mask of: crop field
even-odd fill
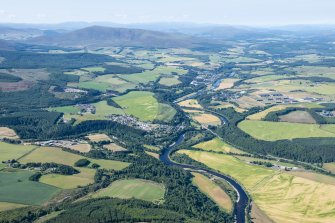
[[[108,141],[112,141],[109,136],[108,136],[105,134],[91,134],[87,136],[88,139],[93,142]]]
[[[260,107],[264,107],[265,105],[264,103],[260,102],[253,98],[248,96],[243,96],[239,98],[235,101],[237,103],[240,108],[244,109],[248,109],[256,106]]]
[[[85,153],[89,152],[91,149],[91,145],[87,143],[80,143],[82,144],[78,144],[70,146],[70,149],[80,152]]]
[[[235,153],[242,154],[246,153],[242,151],[237,149],[226,143],[219,138],[215,138],[209,141],[202,142],[192,147],[208,151],[222,152],[229,153]]]
[[[321,77],[325,77],[333,79],[335,79],[335,69],[334,67],[330,67],[312,66],[299,66],[301,67],[296,67],[291,69],[291,70],[296,71],[298,75],[310,77],[312,76],[317,77],[317,76]]]
[[[5,127],[0,127],[0,139],[4,138],[13,139],[17,139],[19,138],[15,132],[15,131],[9,128]]]
[[[127,151],[128,150],[119,145],[114,143],[109,143],[111,144],[104,145],[103,147],[108,150],[110,151],[117,152],[123,151]]]
[[[206,152],[182,150],[181,153],[189,155],[192,158],[207,165],[208,166],[221,172],[230,175],[244,185],[260,209],[275,222],[283,223],[304,222],[308,223],[325,222],[332,222],[335,216],[335,186],[330,184],[318,182],[308,179],[291,175],[257,166],[247,164],[229,155],[217,154]]]
[[[203,125],[207,125],[207,126],[211,125],[216,126],[221,125],[221,121],[218,117],[208,113],[202,113],[204,114],[194,115],[192,117],[193,119]]]
[[[181,81],[179,81],[178,77],[164,77],[160,79],[159,84],[167,86],[172,86],[177,85],[181,83]]]
[[[245,132],[255,138],[268,141],[273,141],[285,139],[303,138],[318,137],[335,137],[335,133],[330,132],[326,131],[317,124],[306,124],[296,123],[278,122],[258,121],[254,121],[246,120],[239,123],[238,127]],[[331,129],[335,128],[333,125],[321,125],[323,126],[327,126],[327,128]]]
[[[92,195],[93,198],[106,197],[114,197],[123,199],[127,199],[134,198],[152,202],[158,203],[164,199],[165,189],[164,185],[155,182],[139,179],[127,179],[125,180],[119,180],[114,182],[108,187],[98,191]]]
[[[85,157],[75,154],[70,153],[62,150],[60,148],[48,147],[39,147],[39,148],[35,150],[26,156],[21,159],[20,160],[21,163],[36,162],[53,162],[66,165],[73,166],[75,162],[81,159],[85,158]],[[102,168],[113,170],[120,170],[127,167],[130,164],[128,163],[118,161],[98,159],[86,158],[92,162],[90,163],[95,163],[99,164]]]
[[[225,191],[217,185],[211,180],[207,177],[202,174],[198,173],[193,173],[191,174],[195,177],[193,179],[193,183],[205,194],[211,199],[220,207],[225,210],[229,212],[233,211],[232,210],[233,205],[229,195],[227,195]]]
[[[294,123],[299,123],[312,124],[316,124],[316,122],[314,118],[313,118],[311,114],[306,111],[294,111],[282,116],[280,116],[280,121]]]
[[[178,103],[179,106],[184,107],[193,108],[197,108],[199,109],[203,107],[198,103],[199,102],[195,99],[188,99],[190,100],[186,100]]]
[[[0,202],[0,212],[6,211],[19,208],[26,207],[26,205],[22,204],[14,203],[4,202]]]
[[[57,187],[63,189],[71,189],[75,188],[79,186],[85,186],[89,184],[94,182],[94,176],[96,171],[95,169],[81,168],[75,167],[81,172],[78,174],[70,175],[50,174],[44,175],[40,178],[39,182]]]
[[[124,95],[112,99],[122,107],[124,112],[128,115],[132,115],[138,118],[142,121],[152,121],[156,119],[170,121],[174,116],[176,111],[171,106],[167,105],[163,105],[158,102],[153,93],[149,92],[141,91],[134,91]]]
[[[228,79],[223,79],[219,85],[216,89],[217,90],[227,89],[232,88],[237,81],[239,81],[239,79],[226,78]]]
[[[16,171],[6,172],[2,171],[0,174],[0,201],[2,202],[17,203],[22,204],[41,205],[59,192],[60,190],[56,187],[37,182],[29,181],[29,177],[34,174],[33,172],[23,171]]]
[[[271,112],[284,110],[284,109],[292,107],[303,108],[323,108],[323,106],[315,103],[300,103],[302,104],[288,105],[279,105],[273,106],[265,110],[254,114],[247,117],[248,120],[261,120],[264,118]]]
[[[31,151],[37,147],[35,146],[27,146],[11,144],[0,142],[0,162],[14,159],[18,159]],[[0,168],[5,166],[2,164],[0,164]]]
[[[333,173],[335,173],[335,163],[325,163],[323,166],[323,168]]]

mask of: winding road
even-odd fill
[[[161,153],[160,159],[164,164],[172,166],[175,166],[188,169],[194,171],[202,171],[217,177],[223,179],[229,183],[235,190],[237,192],[238,198],[236,202],[235,207],[234,217],[237,223],[244,223],[246,222],[245,217],[245,211],[248,205],[249,201],[247,194],[244,190],[242,186],[233,179],[223,174],[213,171],[209,169],[201,168],[190,165],[176,163],[170,159],[170,154],[174,151],[178,149],[177,147],[182,143],[184,139],[184,135],[181,135],[176,142],[171,145],[167,148],[164,149],[162,155]]]

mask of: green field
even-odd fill
[[[303,138],[318,137],[335,137],[335,133],[328,131],[335,129],[335,125],[322,125],[321,129],[319,124],[307,124],[295,123],[279,122],[257,121],[245,120],[238,124],[238,127],[245,132],[255,138],[268,141],[273,141],[287,139]],[[326,127],[327,131],[323,129]]]
[[[48,109],[50,111],[54,111],[67,114],[78,114],[79,111],[80,113],[80,109],[78,107],[74,106],[65,106],[61,107],[56,107]]]
[[[33,150],[37,146],[28,146],[11,144],[0,142],[0,162],[9,160],[13,159],[17,159],[28,153]],[[4,167],[5,165],[1,163],[0,166],[0,168]]]
[[[154,94],[150,92],[140,91],[134,91],[124,95],[112,99],[121,106],[127,115],[132,115],[138,118],[142,121],[152,121],[156,119],[160,120],[171,121],[174,116],[176,111],[171,106],[167,105],[160,104],[154,96]]]
[[[98,191],[92,195],[93,198],[106,197],[115,197],[123,199],[127,199],[134,198],[153,202],[157,203],[164,199],[165,189],[164,185],[149,181],[138,179],[129,179],[125,180],[119,180],[114,182],[108,187],[104,189]]]
[[[167,86],[172,86],[177,85],[181,83],[181,81],[179,81],[178,77],[164,77],[160,79],[159,84]]]
[[[29,177],[34,173],[32,172],[24,171],[20,171],[6,172],[2,171],[0,174],[0,201],[3,202],[15,203],[36,205],[40,205],[48,200],[53,196],[57,194],[60,190],[57,188],[52,186],[37,182],[29,181]]]
[[[119,75],[120,77],[129,81],[137,84],[141,83],[145,84],[150,82],[152,81],[156,81],[160,76],[165,75],[170,75],[175,73],[178,75],[182,75],[187,73],[187,71],[176,67],[160,66],[152,70],[148,70],[141,73],[137,73],[128,75]]]
[[[43,161],[45,163],[49,162],[53,162],[66,165],[73,166],[75,162],[86,157],[83,157],[83,156],[67,152],[62,150],[63,149],[52,147],[39,147],[39,148],[35,150],[31,153],[19,160],[22,163],[35,162],[39,162]],[[120,170],[125,168],[130,164],[124,162],[109,160],[86,158],[87,159],[91,161],[91,163],[96,163],[100,165],[102,169],[103,168],[111,170]]]
[[[19,208],[26,207],[27,205],[15,203],[1,202],[0,203],[0,212],[6,211]]]
[[[218,154],[207,152],[183,150],[178,153],[187,154],[192,158],[214,169],[231,176],[240,182],[252,196],[253,200],[261,210],[275,222],[284,223],[307,222],[305,223],[328,222],[332,222],[335,216],[335,186],[326,182],[319,182],[309,179],[295,176],[254,165],[250,165],[233,157],[228,155]]]
[[[94,183],[94,177],[96,170],[94,169],[83,168],[79,168],[75,167],[81,172],[78,174],[72,175],[68,175],[50,174],[44,175],[40,178],[39,182],[54,186],[59,188],[66,189],[70,189],[75,188],[79,186],[85,186],[91,183]]]
[[[239,154],[244,153],[246,153],[242,151],[237,149],[226,143],[219,138],[214,138],[212,140],[200,143],[192,147],[208,151],[222,152],[229,153],[239,153]]]
[[[106,69],[103,67],[88,67],[86,68],[82,68],[82,70],[87,71],[93,73],[100,72],[104,72]]]

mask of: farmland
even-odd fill
[[[30,152],[36,148],[36,146],[27,146],[10,144],[2,142],[0,142],[0,161],[5,161],[14,159],[18,159],[26,154]],[[2,163],[0,166],[1,167]]]
[[[280,121],[294,123],[299,123],[312,124],[316,124],[316,122],[314,118],[306,111],[294,111],[282,116],[280,116]]]
[[[190,116],[196,121],[203,125],[207,126],[211,125],[213,126],[217,126],[221,124],[221,120],[218,117],[208,113],[204,113],[200,114],[195,114]]]
[[[19,138],[15,132],[15,131],[9,128],[5,127],[0,127],[0,139],[2,138],[17,139]]]
[[[160,79],[159,84],[167,86],[172,86],[177,85],[181,83],[178,79],[178,77],[164,77]]]
[[[328,193],[335,190],[334,185],[313,181],[309,179],[294,176],[257,166],[248,165],[231,156],[211,153],[207,152],[191,151],[182,150],[181,152],[188,155],[192,158],[203,163],[212,168],[227,174],[233,177],[243,184],[249,192],[260,209],[275,222],[295,222],[299,221],[308,222],[330,222],[334,216],[335,204],[332,202],[335,198],[335,193]]]
[[[163,200],[165,191],[164,185],[159,184],[154,182],[138,179],[129,179],[125,180],[121,180],[113,182],[110,186],[104,189],[98,191],[92,195],[93,198],[104,197],[115,197],[123,199],[127,199],[134,198],[148,201],[153,202],[160,202]]]
[[[216,90],[228,89],[233,87],[235,83],[236,82],[240,80],[238,79],[233,79],[229,78],[227,79],[223,79],[220,83],[218,87],[217,86]]]
[[[238,127],[245,132],[255,138],[268,141],[273,141],[285,139],[303,138],[318,137],[335,137],[335,133],[323,130],[323,127],[320,128],[320,125],[314,124],[306,124],[294,123],[278,122],[258,121],[254,121],[246,120],[239,123]],[[330,129],[334,128],[333,125],[323,125]]]
[[[66,152],[58,148],[46,147],[39,147],[39,148],[35,150],[31,153],[19,160],[23,163],[34,162],[39,162],[43,159],[43,162],[53,162],[66,165],[73,166],[75,162],[79,160],[79,159],[83,159],[85,157],[79,155]],[[95,163],[99,164],[102,168],[113,170],[120,170],[128,166],[129,164],[124,162],[109,160],[96,159],[86,158],[92,162],[90,163]]]
[[[190,99],[188,100],[183,101],[179,103],[178,103],[181,107],[194,108],[202,108],[202,107],[198,102],[198,101],[194,99]]]
[[[230,212],[232,209],[232,202],[230,198],[225,192],[224,190],[217,185],[211,180],[205,176],[201,174],[197,173],[191,173],[194,175],[193,182],[196,186],[198,186],[200,190],[208,196],[222,208]]]
[[[202,142],[192,147],[208,151],[220,152],[231,153],[245,153],[241,151],[226,143],[225,142],[218,138],[215,138],[209,141]]]
[[[138,118],[142,121],[152,121],[156,119],[170,121],[173,117],[175,113],[174,109],[167,105],[160,104],[154,96],[154,94],[150,92],[138,91],[134,91],[124,95],[112,99],[121,106],[124,112],[128,115],[132,115]]]
[[[28,180],[28,179],[34,172],[22,171],[9,172],[1,171],[0,174],[1,181],[0,182],[0,202],[6,202],[23,204],[40,205],[48,200],[53,196],[57,194],[60,190],[56,187],[51,186],[37,182],[33,182]]]

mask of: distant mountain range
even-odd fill
[[[162,48],[173,47],[195,47],[206,41],[206,40],[179,33],[171,33],[147,30],[139,29],[119,28],[115,28],[99,26],[90,27],[63,33],[59,33],[52,35],[46,35],[29,39],[27,42],[35,44],[47,45],[79,47],[92,47],[115,46],[123,46],[146,47],[158,47]]]

